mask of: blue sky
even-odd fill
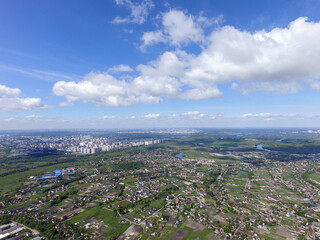
[[[182,0],[178,1],[126,0],[85,1],[81,0],[67,1],[31,1],[1,0],[0,5],[0,129],[104,128],[205,127],[221,128],[240,127],[300,127],[313,128],[320,127],[320,45],[320,2],[316,0],[300,1],[262,1],[258,0],[246,1]]]

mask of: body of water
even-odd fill
[[[180,158],[182,161],[184,159],[183,154],[184,153],[180,153],[176,155],[175,156],[175,157]]]
[[[264,145],[260,144],[256,146],[256,149],[268,152],[275,152],[277,151],[268,150],[270,149],[263,148],[263,146]]]

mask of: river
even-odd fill
[[[270,149],[263,148],[263,146],[264,145],[260,144],[255,147],[257,148],[255,149],[264,151],[269,152],[275,152],[277,151],[268,150]]]

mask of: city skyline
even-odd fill
[[[20,2],[4,0],[0,4],[0,130],[19,129],[125,128],[199,128],[292,127],[319,128],[320,54],[320,18],[318,14],[320,3],[316,1],[238,1],[175,1],[159,2],[148,0],[139,1],[127,0],[105,1],[45,1]]]

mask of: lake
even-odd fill
[[[180,158],[182,161],[184,159],[183,154],[184,153],[180,153],[176,155],[175,156],[175,157]]]

